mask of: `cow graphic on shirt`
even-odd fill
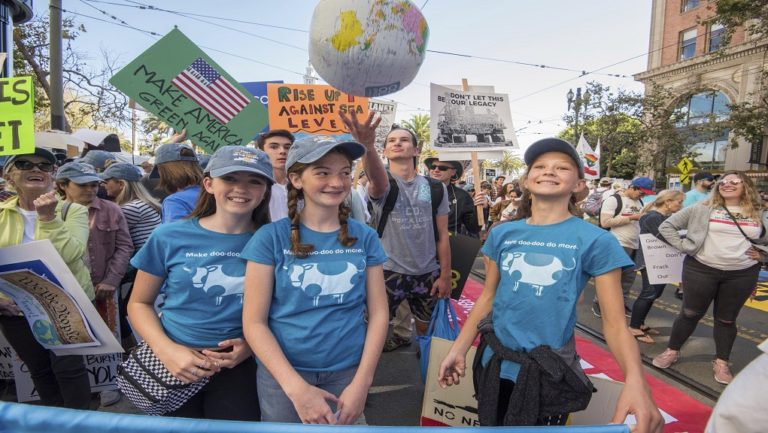
[[[194,269],[194,274],[192,278],[193,288],[201,289],[207,294],[215,298],[215,303],[217,306],[221,305],[222,301],[225,296],[239,296],[242,303],[243,292],[244,276],[239,277],[227,275],[223,270],[221,265],[209,265],[211,266],[198,267]],[[185,268],[188,272],[192,273],[192,269]]]
[[[501,270],[508,273],[515,283],[512,290],[517,291],[521,283],[530,284],[535,290],[535,296],[540,297],[542,295],[544,287],[550,286],[558,282],[565,275],[565,271],[573,270],[575,267],[575,259],[572,267],[566,268],[562,262],[558,257],[548,254],[524,252],[514,252],[510,253],[506,253],[501,264]]]
[[[288,267],[284,267],[288,272],[292,286],[300,289],[307,295],[313,298],[313,306],[318,307],[321,296],[332,296],[337,304],[342,304],[345,295],[353,288],[359,277],[360,272],[354,264],[347,262],[335,263],[309,263],[293,264]],[[339,273],[340,264],[345,268]]]

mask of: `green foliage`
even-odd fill
[[[505,151],[501,160],[484,160],[482,166],[484,168],[495,168],[499,170],[499,174],[505,174],[514,178],[519,177],[524,170],[526,166],[525,162],[520,158],[508,151]]]
[[[768,0],[710,0],[710,9],[714,5],[714,10],[717,16],[717,21],[723,25],[726,31],[723,46],[728,45],[735,30],[739,27],[744,27],[747,32],[757,37],[761,37],[768,36]]]
[[[415,133],[419,141],[419,145],[423,147],[430,143],[430,118],[429,114],[413,114],[411,118],[403,122],[402,123],[402,127],[409,129]]]

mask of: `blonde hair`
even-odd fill
[[[314,251],[314,245],[301,243],[299,227],[300,219],[300,212],[298,209],[298,204],[299,200],[304,198],[303,194],[303,190],[295,188],[290,180],[287,185],[288,213],[291,225],[291,252],[296,256],[300,258],[304,258]],[[345,200],[339,206],[338,215],[340,226],[338,237],[339,242],[344,246],[349,247],[355,244],[357,238],[350,236],[348,232],[348,220],[352,209],[347,205]],[[289,173],[295,173],[300,176],[304,171],[314,163],[306,164],[296,162],[286,171]],[[339,148],[336,148],[325,154],[338,153],[345,156],[352,165],[352,159],[347,152]]]
[[[684,193],[678,190],[667,189],[662,191],[657,194],[656,199],[647,204],[645,204],[641,211],[641,214],[645,214],[651,210],[660,208],[667,203],[671,201],[677,200],[685,197]]]
[[[741,214],[746,217],[752,219],[760,220],[761,201],[759,194],[753,181],[744,173],[740,171],[727,171],[722,174],[719,180],[722,180],[729,175],[736,175],[742,182],[744,189],[740,200]],[[726,207],[725,200],[720,193],[719,188],[719,181],[718,181],[709,199],[703,203],[711,208]]]
[[[132,182],[122,179],[113,178],[113,180],[121,183],[123,187],[121,191],[113,201],[120,206],[135,200],[139,200],[145,203],[159,213],[161,212],[161,205],[147,190],[140,182]]]

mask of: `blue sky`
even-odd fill
[[[510,97],[512,114],[521,148],[544,136],[554,135],[565,127],[562,117],[566,110],[566,92],[594,79],[614,88],[620,87],[641,91],[642,86],[630,77],[646,68],[652,2],[645,0],[415,0],[415,5],[422,7],[430,28],[428,49],[506,60],[502,62],[429,53],[416,78],[410,86],[387,97],[398,102],[398,120],[429,109],[429,83],[460,84],[463,77],[476,85],[493,85],[498,93],[507,93]],[[72,16],[88,30],[72,43],[88,55],[89,61],[98,63],[101,49],[118,58],[119,64],[126,64],[152,44],[157,38],[135,30],[119,26],[111,15],[134,27],[164,35],[175,25],[203,49],[238,81],[281,80],[300,83],[308,61],[308,31],[316,0],[220,0],[216,1],[184,0],[107,0],[101,1],[63,0],[63,9],[79,14]],[[545,65],[580,71],[591,71],[613,65],[593,75],[581,76],[579,72],[524,66],[506,61]],[[48,14],[48,1],[35,1],[36,15]],[[135,7],[141,4],[183,13],[188,16]],[[620,74],[625,79],[601,74]],[[108,21],[102,22],[81,15],[86,15]]]

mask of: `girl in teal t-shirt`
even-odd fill
[[[238,255],[257,229],[269,222],[268,205],[272,180],[272,168],[267,155],[262,151],[241,146],[224,146],[213,155],[207,165],[200,195],[195,208],[187,219],[159,226],[130,262],[138,270],[128,308],[131,324],[169,371],[182,382],[190,383],[209,377],[208,383],[179,408],[164,415],[179,417],[255,421],[260,419],[255,381],[256,369],[252,352],[243,338],[242,320],[243,286],[245,263]],[[165,299],[158,314],[153,306],[162,289]]]
[[[490,231],[483,250],[486,269],[485,286],[455,342],[439,368],[439,382],[443,387],[458,383],[465,373],[467,351],[477,336],[479,322],[490,314],[494,333],[503,347],[519,354],[527,354],[541,346],[549,346],[587,384],[586,378],[580,369],[574,347],[575,306],[582,288],[590,277],[594,277],[602,311],[604,331],[609,347],[622,368],[627,381],[614,409],[613,423],[622,423],[628,414],[635,414],[638,432],[662,432],[663,420],[651,396],[644,378],[637,343],[626,326],[620,282],[621,268],[632,264],[615,239],[607,233],[572,215],[574,196],[583,191],[585,184],[581,160],[571,145],[561,139],[550,138],[537,141],[529,147],[524,156],[528,168],[523,182],[524,193],[517,221],[502,224]],[[530,394],[515,392],[520,365],[503,359],[497,377],[477,384],[480,419],[482,425],[506,425],[523,418],[537,425],[565,424],[568,413],[545,414],[537,413],[520,415]],[[476,353],[482,365],[492,366],[488,362],[492,354],[490,349]],[[499,392],[497,396],[487,396],[486,384]],[[511,409],[509,403],[524,403]]]
[[[350,209],[343,203],[351,189],[351,162],[363,155],[366,149],[357,142],[340,143],[327,138],[309,138],[293,143],[287,158],[289,217],[267,225],[253,237],[241,254],[247,261],[243,321],[246,338],[259,361],[257,380],[263,421],[326,424],[353,424],[362,413],[387,331],[388,310],[382,265],[387,259],[375,231],[349,217]]]

